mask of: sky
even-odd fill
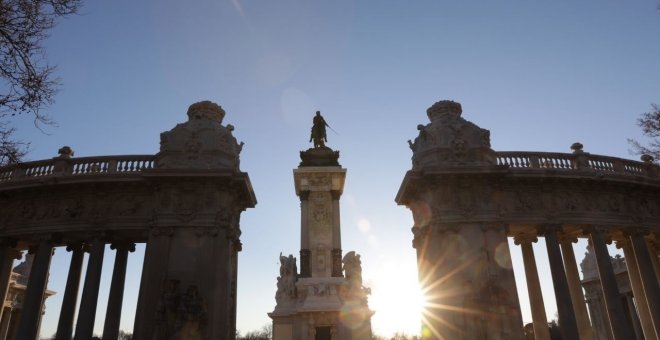
[[[397,0],[362,1],[266,0],[175,0],[111,1],[85,0],[79,14],[61,20],[45,44],[47,56],[62,84],[54,105],[46,110],[58,124],[37,129],[29,116],[14,117],[19,138],[31,142],[30,160],[55,157],[60,146],[71,145],[76,156],[154,154],[159,151],[159,134],[186,120],[187,106],[201,100],[213,100],[227,111],[224,122],[235,126],[234,136],[245,143],[241,157],[241,168],[249,174],[259,203],[245,212],[241,216],[243,252],[239,253],[238,329],[244,333],[269,323],[268,313],[274,308],[279,253],[299,255],[299,201],[294,192],[292,170],[299,165],[299,152],[313,146],[307,142],[314,112],[319,109],[336,133],[328,130],[328,146],[340,152],[340,163],[348,171],[341,209],[343,248],[361,253],[365,284],[372,288],[373,327],[377,334],[419,330],[419,318],[409,297],[414,296],[417,273],[410,229],[413,225],[411,213],[393,201],[406,171],[411,168],[411,152],[406,141],[415,137],[417,124],[427,124],[426,109],[438,100],[451,99],[463,104],[463,117],[490,131],[492,148],[498,151],[531,151],[570,152],[570,144],[581,141],[586,152],[635,159],[626,138],[644,140],[634,121],[660,99],[660,11],[656,0],[620,1],[616,0],[552,1],[506,0],[497,1]],[[41,336],[54,334],[71,254],[59,248],[53,259],[49,288],[58,294],[48,299]],[[131,332],[144,247],[131,255],[121,327]],[[524,321],[531,321],[519,247],[510,244]],[[107,249],[95,329],[101,334],[114,254]],[[543,240],[534,246],[545,293],[552,290]],[[552,296],[543,294],[550,319],[557,311]],[[583,256],[585,241],[574,246],[579,262]]]

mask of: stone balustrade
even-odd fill
[[[155,155],[119,155],[117,156],[100,156],[73,158],[59,157],[50,159],[33,161],[8,165],[0,168],[0,185],[10,182],[14,182],[28,179],[52,177],[57,176],[70,176],[87,175],[130,174],[154,168]]]
[[[594,155],[587,153],[575,153],[571,154],[565,153],[537,152],[505,151],[507,152],[496,152],[496,159],[498,165],[506,166],[511,169],[549,170],[548,169],[567,171],[594,171],[606,174],[614,174],[628,176],[639,176],[646,177],[650,179],[658,179],[659,175],[655,170],[651,162],[640,162],[608,156]]]

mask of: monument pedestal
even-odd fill
[[[292,255],[288,257],[280,256],[281,265],[276,296],[277,303],[273,312],[269,314],[273,321],[273,340],[310,340],[371,339],[371,317],[373,312],[369,310],[367,303],[368,289],[362,287],[360,256],[350,251],[342,260],[339,199],[342,194],[346,172],[338,163],[339,152],[326,147],[318,147],[301,152],[302,163],[294,172],[295,190],[301,201],[301,249],[300,274],[297,270],[296,260]]]

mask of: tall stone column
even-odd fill
[[[67,251],[71,251],[72,254],[67,281],[63,297],[55,340],[69,340],[72,338],[74,318],[78,295],[81,276],[82,267],[84,256],[83,243],[78,243],[67,246]]]
[[[638,229],[628,234],[634,254],[635,259],[637,263],[640,275],[642,286],[644,290],[644,296],[648,304],[651,318],[657,334],[660,329],[660,293],[657,279],[654,274],[654,270],[647,245],[644,237],[649,231],[642,229]]]
[[[660,285],[660,233],[656,234],[656,235],[654,240],[647,240],[651,261],[654,267],[656,278]]]
[[[567,279],[574,311],[580,336],[580,340],[589,340],[593,339],[593,333],[587,310],[576,261],[572,244],[577,241],[577,238],[573,236],[564,235],[560,238],[560,242],[563,258]]]
[[[31,269],[20,318],[20,322],[18,328],[17,339],[36,339],[38,331],[39,323],[42,313],[42,309],[44,292],[46,288],[53,249],[53,245],[50,236],[45,236],[40,239],[36,248],[34,261]]]
[[[146,245],[142,271],[133,333],[134,339],[153,339],[155,315],[160,296],[168,292],[169,287],[174,287],[174,281],[166,282],[167,265],[167,261],[163,260],[169,258],[169,250],[174,234],[173,228],[153,228],[150,234],[149,240]]]
[[[76,327],[74,340],[86,340],[91,339],[93,332],[101,277],[103,260],[105,248],[105,243],[102,239],[100,234],[91,244],[90,254],[87,267],[81,300]]]
[[[332,199],[333,223],[332,228],[332,241],[333,247],[331,257],[332,255],[332,277],[342,277],[342,261],[341,238],[340,215],[340,207],[339,200],[341,195],[341,191],[335,190],[331,191]]]
[[[623,250],[626,261],[630,283],[636,303],[637,308],[636,308],[640,321],[642,330],[646,339],[650,339],[659,338],[654,327],[649,308],[648,302],[645,296],[638,265],[637,264],[632,247],[628,239],[616,241],[617,247]]]
[[[10,239],[2,239],[0,242],[0,296],[2,299],[1,301],[5,301],[8,289],[12,271],[13,267],[14,259],[21,259],[22,253],[14,249],[16,242]],[[0,319],[4,313],[4,309],[0,309]]]
[[[114,340],[118,338],[120,325],[124,288],[125,282],[128,253],[135,251],[135,244],[127,242],[116,242],[111,245],[111,249],[116,249],[116,255],[107,308],[103,332],[103,340]]]
[[[300,262],[300,277],[311,277],[311,250],[309,238],[309,232],[308,225],[309,221],[308,214],[301,213],[301,246],[300,255],[301,259]],[[310,190],[300,192],[299,196],[301,203],[301,212],[309,211],[309,200]]]
[[[635,339],[640,340],[644,340],[645,338],[642,331],[640,321],[638,317],[638,313],[636,311],[635,305],[633,301],[633,295],[629,292],[625,294],[625,303],[628,314],[632,324],[634,335],[635,333]]]
[[[0,320],[0,340],[4,340],[7,339],[7,336],[11,319],[11,308],[9,307],[5,307],[1,309],[3,310],[2,316]]]
[[[549,340],[550,336],[542,293],[532,244],[538,241],[536,236],[521,234],[514,237],[514,243],[521,246],[525,271],[525,276],[527,284],[533,321],[534,329],[535,339],[540,340]]]
[[[619,291],[611,262],[611,258],[607,249],[604,233],[606,229],[599,227],[593,227],[590,232],[590,237],[596,258],[599,276],[608,318],[610,322],[612,334],[615,340],[627,340],[632,339],[634,335],[627,322],[622,316],[624,315],[623,308],[619,295]]]
[[[557,304],[560,328],[563,339],[579,339],[579,333],[575,316],[571,301],[570,291],[565,273],[564,267],[557,234],[561,227],[556,225],[549,225],[544,227],[544,233],[548,255],[552,276],[553,285]]]

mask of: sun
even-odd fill
[[[372,292],[369,301],[370,308],[376,312],[372,318],[372,325],[374,334],[388,337],[396,333],[404,333],[408,335],[420,335],[422,314],[425,303],[425,299],[422,293],[417,280],[417,269],[415,264],[390,262],[384,265],[373,278],[367,283]]]

